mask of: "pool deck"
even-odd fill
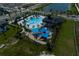
[[[39,43],[44,45],[48,43],[42,40],[44,40],[42,37],[46,38],[46,39],[50,39],[50,36],[49,35],[50,35],[50,31],[47,29],[47,27],[43,27],[44,26],[44,24],[43,25],[41,23],[45,23],[43,21],[44,18],[47,16],[38,15],[37,17],[36,15],[32,15],[24,19],[24,21],[22,20],[22,21],[19,21],[19,25],[23,25],[24,24],[24,25],[28,30],[31,30],[31,32],[27,32],[27,31],[25,31],[25,29],[22,27],[22,32],[21,33],[25,33],[26,36],[29,37],[32,40]],[[37,35],[37,38],[33,34],[37,34],[37,33],[40,33]],[[32,30],[36,28],[37,30]],[[36,27],[33,27],[34,24]],[[38,24],[40,24],[38,28]],[[30,25],[28,26],[28,25]],[[32,26],[30,27],[30,26]],[[25,22],[24,22],[25,21]],[[22,24],[21,24],[22,23]],[[42,25],[42,26],[41,25]]]
[[[35,41],[41,44],[45,45],[47,43],[45,42],[40,40],[40,36],[37,40],[32,34],[33,33],[26,32],[26,36],[27,36],[34,41]]]
[[[36,29],[38,24],[40,28],[41,27],[43,26],[40,24],[44,22],[42,20],[46,17],[44,16],[39,15],[39,16],[32,15],[30,16],[25,19],[26,23],[26,25],[25,26],[30,29],[32,29],[34,25],[34,27],[35,27]],[[29,24],[29,28],[28,26]]]

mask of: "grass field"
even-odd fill
[[[68,55],[66,56],[71,55],[69,56],[74,55],[76,55],[76,53],[74,41],[75,38],[74,33],[74,21],[69,20],[65,22],[65,24],[64,22],[60,31],[60,33],[57,40],[56,41],[56,46],[54,52],[55,55],[62,55],[60,56],[64,55]]]
[[[40,53],[41,52],[46,50],[45,46],[39,45],[37,45],[29,41],[28,38],[26,39],[20,39],[20,41],[16,44],[12,46],[7,47],[9,48],[3,49],[5,48],[1,49],[0,50],[0,55],[13,56],[21,56],[19,55],[24,56],[28,56],[33,55],[31,56],[35,55],[39,55]]]
[[[18,29],[16,27],[8,26],[9,28],[9,30],[1,34],[0,35],[0,44],[5,43],[7,43],[9,40],[11,38],[15,35]]]

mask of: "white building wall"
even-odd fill
[[[18,25],[24,26],[23,22],[25,21],[23,20],[22,20],[18,22]]]

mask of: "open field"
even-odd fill
[[[71,55],[76,55],[75,45],[74,40],[75,39],[74,32],[74,23],[76,22],[69,20],[64,23],[63,24],[61,28],[60,33],[57,40],[56,41],[56,46],[54,52],[55,55],[62,55],[60,56],[64,55],[68,55],[66,56]]]
[[[8,25],[9,30],[1,34],[0,35],[0,44],[5,43],[7,43],[9,40],[10,39],[15,35],[18,29],[16,28],[18,27],[13,27],[9,25],[9,27]]]
[[[16,44],[12,46],[8,46],[10,47],[3,49],[5,48],[1,49],[0,50],[0,55],[6,55],[9,56],[7,55],[12,56],[21,56],[19,55],[23,56],[34,55],[39,55],[41,52],[46,50],[46,47],[41,45],[38,45],[33,43],[28,40],[29,38],[25,39],[20,39],[20,41]]]

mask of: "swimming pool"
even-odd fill
[[[41,27],[43,22],[44,17],[39,15],[40,16],[36,16],[32,15],[33,16],[30,16],[24,20],[26,21],[26,26],[30,27],[28,28],[30,29],[34,28],[38,28],[38,26]]]
[[[47,39],[49,36],[50,31],[46,28],[48,27],[43,27],[41,28],[36,28],[32,29],[33,35],[38,37],[42,37]]]
[[[49,33],[50,31],[46,28],[48,27],[44,27],[42,26],[43,22],[43,19],[46,17],[39,15],[37,16],[33,15],[31,17],[30,15],[27,19],[26,17],[24,24],[25,22],[25,26],[29,26],[28,27],[32,32],[34,36],[38,37],[42,37],[47,39],[49,37]],[[39,26],[38,27],[38,25],[39,25]]]

